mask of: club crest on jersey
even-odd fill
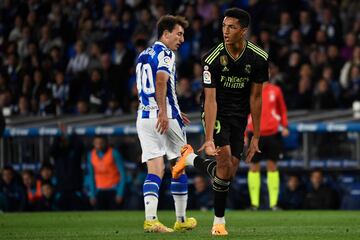
[[[228,59],[226,55],[222,55],[221,57],[220,55],[220,63],[222,66],[226,66],[228,63]]]
[[[245,69],[244,69],[247,74],[250,74],[251,72],[251,65],[247,64],[245,65]]]
[[[224,66],[222,70],[222,72],[226,72],[230,70],[226,67],[228,63],[228,59],[226,55],[222,55],[221,57],[220,55],[220,63],[223,67]]]

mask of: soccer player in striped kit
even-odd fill
[[[136,68],[136,73],[137,87],[139,98],[139,105],[136,126],[142,150],[142,161],[147,163],[148,174],[144,183],[143,188],[145,212],[144,232],[172,232],[173,230],[163,225],[157,218],[157,208],[158,204],[159,190],[164,173],[165,166],[163,156],[166,155],[168,160],[176,160],[180,155],[180,150],[182,146],[186,144],[186,135],[184,130],[185,124],[189,124],[189,119],[182,113],[179,108],[175,91],[176,78],[175,55],[174,53],[184,41],[184,29],[188,26],[188,22],[183,17],[167,15],[159,19],[157,26],[158,28],[158,40],[150,47],[144,50],[138,57]],[[197,223],[195,219],[186,217],[186,211],[188,195],[187,177],[184,173],[171,180],[171,191],[174,199],[176,216],[176,221],[174,225],[174,229],[176,231],[193,229]]]

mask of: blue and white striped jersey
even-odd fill
[[[167,91],[166,96],[167,112],[168,118],[177,119],[181,116],[175,90],[176,78],[175,55],[173,51],[168,48],[160,41],[156,41],[153,45],[142,52],[137,59],[136,72],[137,87],[139,98],[138,118],[146,119],[151,118],[157,118],[158,112],[158,107],[155,94],[156,88],[156,73],[160,71],[166,72],[169,76],[169,79],[167,83]]]

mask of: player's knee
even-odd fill
[[[213,180],[213,190],[217,192],[225,192],[229,191],[230,186],[231,182],[230,178],[229,180],[221,179],[219,177],[215,176]]]
[[[260,170],[260,164],[258,163],[254,163],[250,164],[249,170],[253,172],[259,172]]]
[[[277,165],[275,161],[270,160],[268,161],[267,162],[267,171],[277,171]]]
[[[218,161],[217,166],[218,164],[217,168],[222,172],[231,172],[232,168],[232,164],[231,161]]]
[[[154,167],[148,170],[149,175],[150,174],[154,174],[160,177],[161,178],[163,178],[165,171],[165,167],[163,166],[156,166],[158,167]]]

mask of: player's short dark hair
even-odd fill
[[[246,28],[250,25],[250,15],[247,11],[237,8],[230,8],[226,10],[224,15],[226,16],[224,17],[230,17],[238,19],[241,27]]]
[[[189,25],[188,21],[184,18],[186,17],[179,16],[167,15],[163,16],[162,16],[157,23],[158,35],[159,40],[160,38],[166,29],[167,30],[171,33],[177,24],[183,27],[184,29],[188,27]]]

